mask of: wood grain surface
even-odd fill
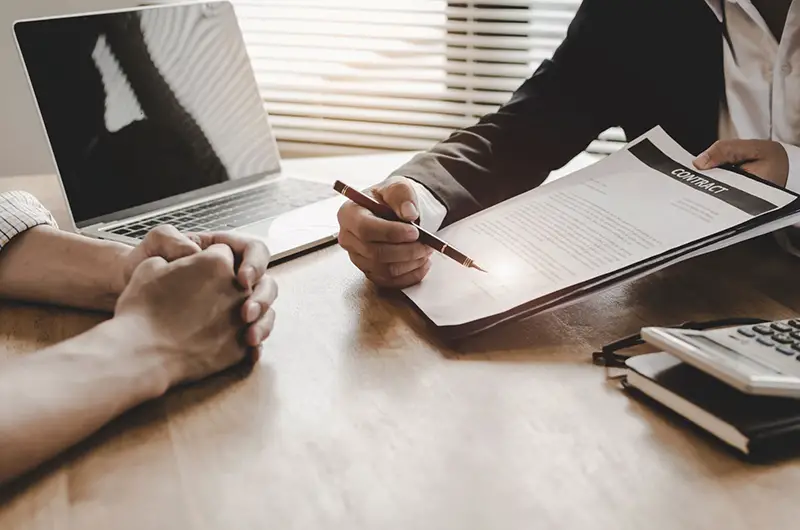
[[[273,268],[281,290],[276,327],[259,365],[249,373],[230,372],[190,387],[180,388],[123,416],[91,438],[0,492],[0,528],[27,529],[467,529],[751,529],[793,528],[797,525],[800,460],[791,457],[766,464],[748,464],[717,442],[673,416],[629,396],[591,360],[591,351],[644,325],[736,316],[783,318],[800,313],[799,260],[782,252],[770,236],[672,267],[634,283],[622,285],[573,306],[506,326],[458,344],[443,344],[401,297],[376,290],[354,269],[341,249],[332,246]],[[35,350],[88,329],[105,316],[9,303],[0,305],[0,356],[35,355]]]

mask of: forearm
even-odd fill
[[[540,105],[540,101],[549,99],[543,90],[548,90],[538,78],[526,82],[518,91],[516,97],[496,112],[485,116],[476,124],[458,131],[426,152],[419,154],[393,172],[390,176],[405,176],[423,185],[443,203],[448,211],[444,224],[449,224],[540,184],[546,179],[549,171],[570,160],[569,144],[563,141],[557,146],[561,156],[550,144],[553,129],[546,131],[551,120],[549,115],[558,114],[551,99],[549,109]],[[559,127],[572,127],[577,123],[564,113],[558,117]]]
[[[124,287],[123,257],[129,248],[121,244],[92,239],[45,226],[40,226],[27,231],[17,237],[0,252],[0,298],[5,298],[55,304],[88,309],[108,311],[113,310],[117,298]]]
[[[409,177],[426,186],[447,208],[446,225],[541,184],[553,170],[561,168],[590,144],[602,132],[618,122],[625,97],[618,87],[620,80],[626,79],[624,54],[615,53],[619,49],[623,49],[625,14],[637,4],[631,0],[584,0],[570,26],[568,34],[551,59],[542,63],[534,74],[517,89],[509,101],[471,126],[457,132],[428,151],[417,156],[391,174]]]
[[[149,399],[157,397],[166,391],[168,383],[165,370],[156,352],[135,346],[129,324],[118,318],[114,318],[77,337],[39,352],[0,364],[0,485],[30,470],[93,433],[121,413]]]

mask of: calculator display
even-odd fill
[[[765,370],[773,373],[779,373],[776,369],[761,362],[756,358],[745,355],[710,338],[704,335],[698,334],[686,334],[685,336],[706,350],[704,353],[707,357],[712,357],[718,363],[726,364],[739,371],[747,373],[751,375],[763,375]]]
[[[743,357],[742,355],[735,351],[703,335],[688,335],[692,340],[696,342],[701,343],[706,346],[713,348],[722,349],[728,353]]]

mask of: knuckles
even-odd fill
[[[399,277],[408,272],[405,268],[403,263],[392,263],[387,268],[389,276],[393,278]]]
[[[408,184],[400,180],[396,180],[389,183],[381,191],[380,189],[381,193],[386,195],[397,196],[398,199],[405,199],[410,196],[410,192],[411,190]]]
[[[172,239],[179,234],[176,228],[171,225],[159,225],[154,228],[148,233],[148,237],[157,241],[162,241]]]
[[[386,256],[386,248],[380,245],[366,245],[366,258],[372,261],[377,263],[381,263]]]
[[[337,237],[338,243],[339,245],[346,250],[351,250],[348,245],[349,245],[346,235],[341,231],[340,232]]]
[[[253,239],[247,243],[246,248],[246,253],[251,254],[260,254],[266,256],[268,259],[271,258],[271,254],[267,245],[262,241],[257,239]]]
[[[214,277],[225,278],[233,276],[231,261],[229,260],[222,254],[213,252],[204,252],[196,256],[196,262],[208,273]]]
[[[415,284],[421,282],[427,274],[429,270],[430,266],[427,264],[418,269],[412,273],[411,284]]]
[[[352,228],[353,223],[356,221],[355,216],[355,212],[358,207],[355,203],[348,201],[340,207],[337,213],[337,219],[339,223],[342,227]]]

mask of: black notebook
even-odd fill
[[[660,352],[632,357],[625,362],[629,370],[625,378],[625,386],[639,391],[695,424],[752,459],[759,459],[794,451],[800,454],[800,400],[788,398],[757,396],[746,394],[691,366],[686,364],[669,354]]]

